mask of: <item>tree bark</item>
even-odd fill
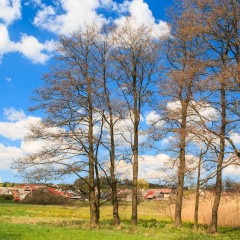
[[[178,182],[176,198],[175,213],[175,218],[174,225],[177,227],[181,227],[182,225],[182,218],[181,216],[182,212],[182,208],[183,192],[184,186],[185,166],[185,161],[186,135],[187,115],[187,102],[183,100],[182,103],[182,115],[181,120],[180,139],[180,153],[179,158],[178,177]]]
[[[213,205],[212,210],[212,219],[210,228],[210,232],[212,233],[216,233],[218,229],[218,209],[220,204],[222,188],[222,167],[224,158],[225,148],[225,138],[224,138],[226,134],[226,96],[225,87],[226,89],[225,83],[221,83],[221,111],[222,109],[221,116],[221,121],[220,140],[220,146],[218,160],[217,167],[216,180],[216,184],[215,191],[216,191]]]
[[[96,202],[95,200],[96,206],[96,214],[97,222],[99,222],[100,216],[100,207],[101,203],[100,205],[101,193],[101,186],[99,173],[98,166],[98,161],[96,156],[95,158],[95,165],[96,181],[97,193],[95,193]]]
[[[200,190],[200,186],[201,170],[202,156],[202,152],[201,152],[199,157],[198,166],[197,181],[196,190],[195,199],[195,203],[194,220],[194,229],[198,229],[198,221],[199,205]]]
[[[88,135],[89,151],[89,195],[90,215],[90,226],[91,228],[95,228],[98,224],[98,220],[97,205],[95,193],[94,178],[95,159],[94,155],[93,136],[93,120],[92,91],[91,80],[87,78],[87,83],[88,101],[89,107],[88,111],[89,117]]]
[[[137,213],[138,199],[138,137],[139,117],[138,97],[137,91],[137,87],[136,70],[136,66],[134,66],[133,85],[133,89],[134,105],[133,109],[134,119],[133,128],[134,126],[133,153],[133,181],[132,200],[132,215],[131,222],[132,226],[136,226],[137,225],[138,217]]]
[[[114,134],[113,125],[112,114],[110,114],[110,123],[111,141],[111,154],[110,159],[111,163],[110,170],[111,177],[112,191],[112,195],[113,213],[113,217],[114,225],[117,226],[120,224],[120,220],[118,210],[118,205],[117,188],[117,183],[115,175],[115,153]]]
[[[106,52],[104,52],[103,63],[104,61],[103,67],[103,71],[104,89],[104,93],[106,101],[109,114],[109,118],[110,138],[110,167],[111,185],[112,195],[113,215],[113,220],[114,226],[116,226],[120,225],[119,208],[118,204],[117,187],[117,182],[115,174],[115,145],[114,130],[113,111],[110,99],[109,92],[107,86],[106,66],[106,60],[105,58]]]

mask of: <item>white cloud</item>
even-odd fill
[[[157,127],[163,127],[164,123],[164,122],[165,121],[161,120],[161,116],[154,111],[152,111],[148,113],[145,118],[147,126],[148,125],[153,125]]]
[[[165,181],[170,179],[170,176],[174,176],[175,170],[172,166],[172,161],[170,157],[168,155],[164,154],[160,154],[156,156],[145,155],[141,156],[139,156],[139,178],[144,178],[148,180],[158,180]],[[116,169],[117,175],[121,178],[132,178],[132,164],[128,163],[125,162],[125,161],[121,161],[117,164]]]
[[[13,159],[21,158],[25,155],[30,153],[34,153],[35,151],[39,150],[46,144],[42,141],[32,142],[28,142],[23,141],[24,137],[29,133],[29,127],[34,124],[38,124],[41,122],[41,118],[30,116],[26,116],[23,110],[17,110],[13,108],[7,108],[3,110],[5,116],[8,121],[4,122],[0,122],[0,135],[12,141],[18,140],[22,141],[20,147],[12,146],[6,146],[0,143],[0,170],[10,169]]]
[[[8,52],[11,52],[13,47],[13,43],[10,41],[7,27],[5,25],[1,24],[0,25],[0,34],[1,38],[0,45],[0,61],[3,55],[4,54]]]
[[[11,168],[12,160],[23,156],[23,153],[21,149],[16,147],[10,146],[6,146],[0,143],[0,169],[3,170],[9,169]]]
[[[101,8],[105,8],[110,10],[114,10],[116,11],[118,7],[117,3],[111,0],[99,0],[99,1]]]
[[[0,24],[0,34],[1,38],[0,45],[0,61],[4,54],[6,54],[12,52],[18,52],[22,54],[25,57],[30,60],[34,63],[38,63],[43,64],[52,56],[52,52],[55,50],[56,46],[56,42],[52,40],[41,43],[33,36],[29,36],[25,34],[23,34],[20,41],[18,42],[14,42],[9,39],[9,35],[8,30],[6,25]]]
[[[2,20],[5,24],[9,25],[10,24],[16,20],[20,19],[21,17],[21,1],[19,0],[1,0],[0,3],[0,20]]]
[[[145,24],[153,28],[153,37],[159,37],[169,33],[169,28],[166,22],[155,20],[148,5],[142,0],[125,1],[124,3],[120,4],[112,0],[83,0],[79,1],[73,0],[67,0],[53,1],[52,4],[47,5],[40,0],[29,0],[23,3],[26,5],[30,5],[38,8],[38,11],[33,21],[34,25],[48,31],[58,34],[67,34],[81,27],[83,28],[94,22],[100,26],[110,21],[115,21],[115,23],[120,24],[125,20],[127,14],[129,14],[135,18],[134,25]],[[8,25],[21,18],[21,0],[0,0],[0,21],[4,22],[0,24],[0,34],[1,38],[0,45],[0,62],[3,56],[3,55],[12,52],[18,52],[28,59],[35,63],[43,64],[51,57],[56,45],[56,44],[53,40],[41,42],[34,36],[23,34],[19,42],[15,42],[10,39],[8,31]],[[112,17],[107,18],[97,12],[100,8],[120,15],[119,19],[112,20]]]
[[[51,56],[51,53],[55,50],[56,46],[55,40],[54,42],[53,40],[47,41],[43,42],[45,43],[41,43],[34,37],[23,34],[21,39],[20,42],[16,43],[15,42],[14,49],[15,51],[20,52],[24,56],[30,60],[34,63],[38,63],[43,64],[47,61],[48,61]]]
[[[230,165],[223,170],[224,174],[225,175],[231,177],[238,177],[240,174],[240,166],[232,164],[233,165]]]
[[[131,119],[131,114],[129,113],[125,115],[125,117],[115,123],[115,138],[116,144],[121,146],[124,147],[128,146],[129,148],[129,144],[133,144],[133,123]],[[143,143],[146,138],[146,136],[143,132],[139,130],[139,139],[138,137],[139,144]],[[140,121],[142,121],[144,120],[142,116],[140,116]]]
[[[0,122],[0,136],[2,136],[6,138],[14,141],[17,140],[23,140],[25,136],[29,133],[29,127],[33,124],[39,123],[41,120],[40,118],[31,116],[26,116],[24,112],[22,110],[18,111],[12,108],[10,108],[4,110],[4,114],[7,118],[8,122]]]
[[[83,0],[79,1],[73,0],[62,0],[60,1],[62,12],[58,13],[57,12],[58,7],[50,6],[43,5],[41,10],[39,10],[34,20],[34,25],[46,30],[59,34],[67,34],[72,32],[76,30],[81,27],[91,24],[94,22],[100,25],[107,21],[102,15],[97,14],[96,10],[101,6],[101,2],[104,6],[111,4],[111,1],[103,1],[99,2],[99,0]]]
[[[160,20],[156,20],[153,15],[147,3],[146,3],[142,0],[135,0],[131,1],[125,1],[120,5],[119,6],[119,13],[123,13],[124,14],[114,21],[119,26],[121,26],[125,22],[127,17],[126,14],[129,14],[132,18],[134,22],[133,21],[135,27],[142,25],[150,26],[152,29],[152,36],[155,38],[166,36],[170,34],[170,28],[166,22]]]
[[[240,144],[240,135],[238,133],[232,132],[230,135],[231,140],[236,144]]]
[[[113,21],[119,26],[125,22],[127,14],[128,15],[132,16],[134,20],[134,25],[137,26],[144,24],[152,27],[152,33],[153,37],[157,38],[162,36],[169,35],[170,29],[167,23],[163,21],[155,19],[147,3],[142,0],[125,1],[121,4],[117,4],[114,0],[83,0],[79,1],[73,0],[61,0],[58,6],[40,4],[41,8],[34,19],[33,24],[38,27],[59,34],[68,34],[76,30],[81,27],[82,28],[94,22],[100,26],[104,23],[108,22],[111,18],[108,19],[102,15],[97,13],[97,10],[101,8],[116,13],[120,16]]]
[[[24,153],[25,154],[33,154],[41,151],[44,147],[45,146],[49,146],[50,143],[46,141],[42,140],[37,140],[39,141],[22,141],[21,144],[21,149]]]
[[[162,142],[161,140],[161,145],[165,146],[171,144],[173,144],[174,141],[175,143],[177,139],[176,136],[174,136],[170,135],[170,136],[163,138]]]
[[[6,108],[4,109],[4,113],[3,113],[7,120],[12,121],[19,121],[24,119],[25,117],[26,119],[26,116],[23,110],[22,109],[18,110],[15,109],[11,107],[12,108]]]
[[[203,102],[197,102],[193,101],[189,103],[188,110],[188,121],[196,122],[201,120],[200,115],[202,118],[206,123],[210,121],[217,120],[219,116],[219,114],[216,110],[216,109],[212,107],[209,103]],[[182,107],[180,101],[173,101],[167,103],[167,108],[169,112],[171,118],[180,121],[181,117],[181,111]]]

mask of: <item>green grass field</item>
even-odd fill
[[[72,239],[70,240],[81,239],[85,240],[92,239],[104,240],[119,239],[164,239],[184,239],[188,240],[195,239],[240,239],[240,229],[225,227],[221,227],[218,234],[213,236],[207,234],[207,229],[202,225],[198,231],[192,230],[192,223],[186,222],[181,229],[175,229],[172,225],[171,220],[157,211],[159,207],[157,203],[143,203],[139,205],[139,225],[137,229],[132,229],[129,222],[131,209],[128,205],[119,207],[122,221],[121,228],[114,230],[111,219],[111,206],[104,206],[101,211],[101,220],[99,229],[93,230],[89,229],[89,225],[88,221],[89,215],[88,207],[74,206],[45,206],[14,204],[9,204],[3,203],[0,208],[0,240],[38,240],[45,239],[49,240]]]

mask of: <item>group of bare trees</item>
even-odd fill
[[[137,225],[138,160],[139,134],[140,117],[143,104],[148,101],[150,94],[149,86],[153,76],[156,72],[156,57],[158,42],[153,40],[151,36],[151,29],[145,26],[135,27],[133,20],[129,18],[121,27],[111,29],[107,28],[101,29],[94,25],[88,26],[68,36],[61,36],[59,40],[58,55],[55,64],[50,72],[44,76],[45,86],[37,90],[34,99],[37,104],[33,109],[39,109],[45,111],[47,118],[37,126],[32,127],[28,140],[45,141],[45,147],[39,151],[15,162],[15,166],[27,177],[39,180],[48,179],[74,174],[86,181],[89,187],[88,191],[90,207],[90,224],[93,228],[98,224],[100,215],[99,209],[101,193],[100,174],[107,175],[112,192],[113,214],[114,225],[120,225],[118,210],[116,167],[117,161],[128,158],[132,163],[133,184],[132,201],[132,224]],[[117,125],[125,119],[129,119],[130,125],[124,135]],[[126,148],[130,149],[127,156],[124,152]]]
[[[167,54],[170,64],[168,72],[168,78],[164,81],[167,87],[170,80],[174,89],[167,91],[167,97],[171,96],[172,101],[178,101],[180,105],[179,109],[177,130],[179,138],[178,140],[179,154],[178,177],[178,188],[176,200],[175,221],[175,226],[181,226],[181,212],[183,183],[186,172],[186,159],[187,147],[197,142],[201,149],[199,156],[198,168],[200,168],[202,159],[211,156],[211,162],[215,161],[213,174],[205,175],[203,181],[216,177],[215,192],[215,196],[212,211],[211,232],[216,232],[217,228],[218,210],[220,202],[222,189],[222,176],[223,168],[232,163],[238,158],[239,154],[237,147],[231,139],[231,134],[238,131],[240,113],[238,108],[239,88],[238,84],[239,80],[238,74],[239,64],[239,38],[240,2],[237,0],[206,0],[202,1],[194,0],[183,1],[182,5],[178,8],[181,14],[173,16],[173,38],[169,41],[168,46]],[[198,170],[198,189],[200,184],[200,169]],[[197,199],[195,221],[197,224]],[[216,113],[211,117],[211,112],[210,108]],[[177,121],[175,116],[173,120]]]
[[[38,152],[15,161],[15,167],[29,178],[37,180],[58,178],[74,174],[83,179],[88,186],[90,213],[90,225],[94,227],[99,224],[101,199],[101,184],[99,180],[102,173],[107,177],[112,194],[113,214],[114,226],[120,225],[118,209],[116,166],[119,160],[129,160],[132,164],[132,225],[137,225],[138,174],[139,154],[139,140],[141,115],[146,104],[159,114],[159,118],[150,126],[153,139],[157,146],[164,136],[172,139],[168,148],[172,159],[176,158],[177,170],[177,188],[175,212],[175,227],[181,227],[182,223],[181,215],[185,178],[189,171],[197,170],[197,188],[195,214],[195,228],[198,224],[199,188],[210,179],[216,179],[214,204],[212,210],[211,232],[217,232],[218,207],[220,203],[222,188],[222,172],[225,167],[238,161],[239,153],[237,146],[231,138],[232,134],[237,132],[239,126],[240,114],[238,107],[239,87],[239,60],[240,0],[187,0],[178,2],[170,11],[171,34],[161,39],[153,38],[151,26],[135,26],[133,18],[129,17],[123,25],[100,28],[94,25],[79,30],[69,36],[61,36],[59,40],[58,54],[54,65],[49,73],[44,76],[45,85],[36,91],[34,100],[38,104],[32,109],[45,111],[46,119],[33,128],[27,140],[45,143],[44,147]],[[119,130],[126,119],[130,120],[131,125]],[[194,164],[191,168],[186,161],[191,157]],[[203,175],[201,169],[208,169]]]

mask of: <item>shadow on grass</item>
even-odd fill
[[[220,227],[218,233],[219,231],[219,234],[227,235],[232,234],[238,234],[239,240],[240,238],[240,227]]]
[[[171,224],[171,222],[166,220],[164,221],[159,221],[155,219],[151,218],[153,219],[147,219],[149,220],[143,219],[139,219],[138,222],[138,227],[141,228],[152,228],[161,229],[167,227],[165,226]],[[114,227],[113,222],[112,220],[101,220],[100,222],[100,226],[104,228],[112,228]],[[121,227],[124,228],[130,228],[131,226],[131,221],[129,220],[123,219],[121,222]]]
[[[0,239],[9,240],[19,240],[23,239],[21,235],[20,234],[16,234],[7,232],[2,232],[1,230],[0,235]]]

